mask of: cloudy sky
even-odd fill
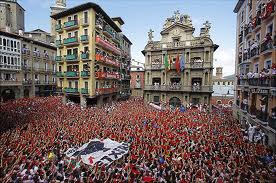
[[[125,25],[122,27],[123,31],[133,43],[132,50],[132,57],[139,62],[144,62],[144,58],[141,52],[146,44],[147,42],[147,33],[151,27],[154,31],[154,40],[160,40],[160,33],[165,19],[172,16],[175,10],[179,10],[181,14],[188,14],[192,17],[193,24],[196,29],[194,36],[198,36],[200,28],[207,19],[211,24],[211,37],[215,43],[219,45],[219,47],[215,54],[214,66],[222,66],[223,68],[224,75],[229,75],[234,73],[235,53],[235,36],[236,16],[233,12],[237,0],[94,0],[89,0],[91,1],[100,5],[111,17],[120,16],[125,21]],[[50,6],[55,4],[55,0],[17,0],[25,9],[26,23],[25,21],[27,31],[39,28],[50,32]],[[67,7],[72,7],[88,1],[88,0],[67,0]]]

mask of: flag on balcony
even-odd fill
[[[176,59],[175,63],[175,67],[178,74],[180,73],[180,66],[179,55],[178,53]]]
[[[164,60],[165,69],[168,70],[169,66],[168,57],[167,53],[166,55],[165,53]]]
[[[167,70],[171,70],[172,64],[172,59],[170,54],[169,57],[169,69]]]
[[[185,67],[185,57],[184,53],[183,53],[180,58],[180,70],[183,71],[184,71]]]

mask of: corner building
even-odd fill
[[[79,103],[83,106],[88,105],[101,105],[104,103],[126,97],[127,94],[130,95],[130,78],[129,74],[131,57],[130,52],[131,43],[127,37],[122,32],[120,28],[124,23],[122,19],[118,17],[111,19],[98,4],[91,3],[86,3],[60,12],[51,16],[57,23],[54,28],[56,32],[51,34],[56,35],[56,44],[58,48],[56,60],[57,62],[57,68],[58,86],[65,102],[69,100]]]
[[[276,0],[238,0],[234,10],[237,15],[236,42],[236,60],[235,64],[236,68],[236,74],[235,103],[234,114],[241,122],[245,127],[249,125],[254,126],[259,126],[262,131],[266,134],[267,143],[276,149],[276,48],[276,28],[275,30],[276,21],[275,6]]]
[[[197,38],[193,34],[195,30],[192,23],[190,16],[186,15],[181,15],[177,10],[173,17],[166,19],[165,23],[161,32],[162,37],[160,41],[153,41],[152,30],[148,33],[149,39],[147,44],[142,52],[145,56],[145,75],[144,98],[146,102],[151,102],[159,104],[163,104],[165,103],[173,106],[177,106],[189,104],[203,104],[210,105],[211,97],[213,91],[212,86],[213,60],[213,53],[219,46],[214,44],[209,35],[210,24],[208,20],[200,30],[200,34]],[[180,61],[181,71],[177,71],[177,66],[176,62],[179,64],[177,57],[181,57]],[[166,67],[166,58],[168,62]]]

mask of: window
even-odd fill
[[[160,101],[160,97],[158,96],[154,96],[153,102],[155,103],[159,103]]]
[[[59,82],[61,88],[62,86],[63,88],[63,83],[61,79]]]
[[[223,80],[223,85],[225,85],[225,82]]]
[[[72,88],[72,83],[73,82],[69,81],[69,88]]]
[[[220,82],[216,83],[219,85],[220,85]]]
[[[74,15],[74,20],[77,21],[78,19],[78,15]]]
[[[88,35],[88,29],[84,29],[84,35]]]
[[[72,33],[70,31],[68,34],[68,38],[71,38],[72,37]]]
[[[86,24],[88,24],[88,12],[86,10],[84,13],[84,19],[83,23]]]
[[[140,77],[140,75],[136,75],[136,78],[139,79]]]
[[[257,33],[256,36],[256,40],[259,41],[260,41],[260,33]]]
[[[273,23],[269,25],[268,24],[266,32],[271,34],[272,36],[273,30]]]
[[[244,11],[242,11],[241,14],[241,24],[244,20]]]
[[[267,60],[266,62],[265,60],[264,67],[266,69],[270,69],[272,64],[272,61],[271,60]]]
[[[38,80],[38,74],[35,74],[35,80]]]
[[[259,64],[255,64],[254,69],[256,73],[259,73],[259,67],[258,69]]]
[[[69,16],[68,18],[68,22],[72,20],[72,17]]]
[[[75,88],[78,89],[78,81],[75,81]]]
[[[88,82],[85,82],[85,89],[88,89]]]
[[[61,20],[60,19],[57,21],[59,25],[61,24]]]
[[[231,85],[231,82],[228,82],[228,85]]]
[[[75,31],[74,33],[74,37],[78,37],[78,31]]]

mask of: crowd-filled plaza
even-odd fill
[[[242,129],[240,124],[232,118],[231,111],[215,109],[209,113],[193,108],[180,113],[179,109],[158,111],[139,98],[133,98],[129,100],[109,104],[102,107],[83,108],[75,104],[63,105],[60,97],[49,97],[47,98],[32,98],[21,99],[1,104],[0,111],[1,132],[0,141],[1,169],[0,182],[115,182],[177,182],[181,183],[190,182],[256,182],[275,181],[275,157],[271,149],[263,145],[261,141],[255,142],[249,142],[247,132]],[[66,155],[68,149],[74,147],[78,148],[90,140],[95,138],[103,140],[108,138],[117,142],[124,142],[129,144],[128,153],[107,166],[96,163],[92,166],[83,163],[80,157],[73,158]]]

